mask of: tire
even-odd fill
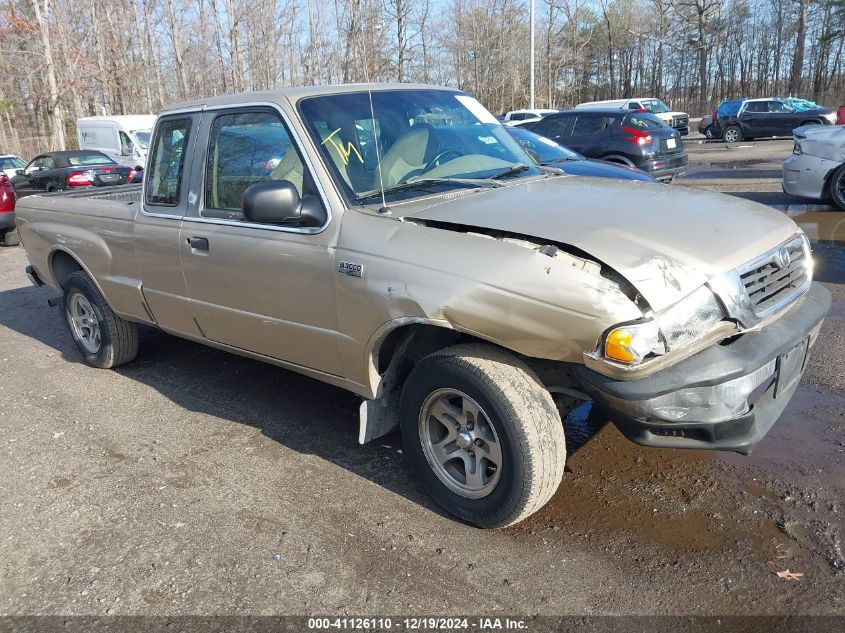
[[[835,170],[830,179],[829,184],[829,190],[830,196],[834,204],[840,209],[845,210],[845,164],[842,164]]]
[[[64,293],[62,310],[69,330],[86,363],[99,368],[113,368],[131,361],[136,357],[138,350],[138,333],[136,324],[125,320],[115,315],[98,288],[85,271],[77,271],[70,275],[64,285]]]
[[[20,235],[18,230],[16,228],[5,231],[2,235],[2,241],[0,241],[3,246],[10,247],[16,246],[20,244]]]
[[[630,160],[623,156],[613,155],[609,155],[601,158],[604,161],[622,165],[633,168],[637,168],[635,164]]]
[[[740,126],[732,125],[725,128],[722,135],[723,140],[728,143],[732,143],[741,142],[743,138],[742,132]]]
[[[708,126],[706,129],[704,134],[707,139],[712,140],[716,137],[715,136],[712,126]]]
[[[400,404],[400,425],[406,456],[413,473],[419,477],[434,500],[448,512],[466,522],[482,528],[503,528],[521,521],[539,509],[552,497],[562,479],[566,456],[565,437],[560,415],[551,395],[527,366],[513,355],[492,346],[468,344],[454,346],[431,354],[414,367],[403,387]]]

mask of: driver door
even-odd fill
[[[203,164],[204,175],[200,199],[183,222],[180,243],[182,267],[194,318],[204,337],[222,344],[332,374],[341,374],[335,294],[336,266],[333,248],[336,225],[328,224],[318,228],[300,228],[293,225],[256,224],[246,221],[241,210],[243,191],[253,183],[271,180],[286,180],[293,183],[300,195],[314,195],[326,204],[294,138],[279,112],[267,107],[206,112],[200,137],[208,139]]]

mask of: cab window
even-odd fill
[[[186,145],[190,130],[191,121],[188,117],[162,120],[158,124],[152,153],[149,160],[148,172],[145,177],[146,183],[146,203],[151,205],[168,206],[178,206],[181,195],[181,186],[186,155]]]
[[[304,165],[281,118],[274,112],[256,111],[220,115],[214,120],[210,132],[206,161],[203,216],[241,219],[242,200],[245,189],[255,183],[276,180],[286,180],[293,183],[299,194],[303,196]]]
[[[125,132],[119,131],[120,144],[121,148],[121,154],[125,156],[131,155],[133,151],[133,143]]]

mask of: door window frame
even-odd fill
[[[199,174],[197,186],[199,193],[183,218],[183,222],[191,222],[232,226],[280,232],[312,235],[321,233],[331,225],[333,217],[332,209],[328,201],[323,185],[317,175],[312,161],[305,149],[300,135],[296,132],[286,111],[278,104],[270,102],[250,102],[239,104],[230,104],[202,108],[205,115],[199,127],[197,137],[204,136],[206,140],[203,152],[197,152],[195,173]],[[221,115],[268,110],[278,115],[292,142],[292,146],[303,163],[304,177],[306,172],[313,183],[317,194],[327,213],[327,220],[321,227],[300,227],[275,224],[254,223],[239,219],[216,218],[202,215],[205,208],[205,189],[207,174],[206,163],[210,141],[210,131],[214,121]]]

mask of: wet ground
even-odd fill
[[[49,290],[31,288],[23,273],[25,258],[22,249],[0,249],[0,462],[0,614],[245,614],[270,613],[438,614],[501,612],[529,614],[845,614],[845,212],[810,212],[794,217],[814,241],[818,277],[833,293],[834,303],[801,386],[784,415],[751,456],[642,448],[629,442],[595,410],[582,409],[567,427],[572,452],[560,490],[546,507],[523,523],[504,531],[480,531],[455,522],[435,508],[406,468],[397,435],[364,447],[357,446],[357,400],[349,394],[294,374],[144,329],[138,361],[113,372],[83,366],[56,312],[45,305]],[[782,579],[775,574],[786,569],[805,574],[798,580]]]

